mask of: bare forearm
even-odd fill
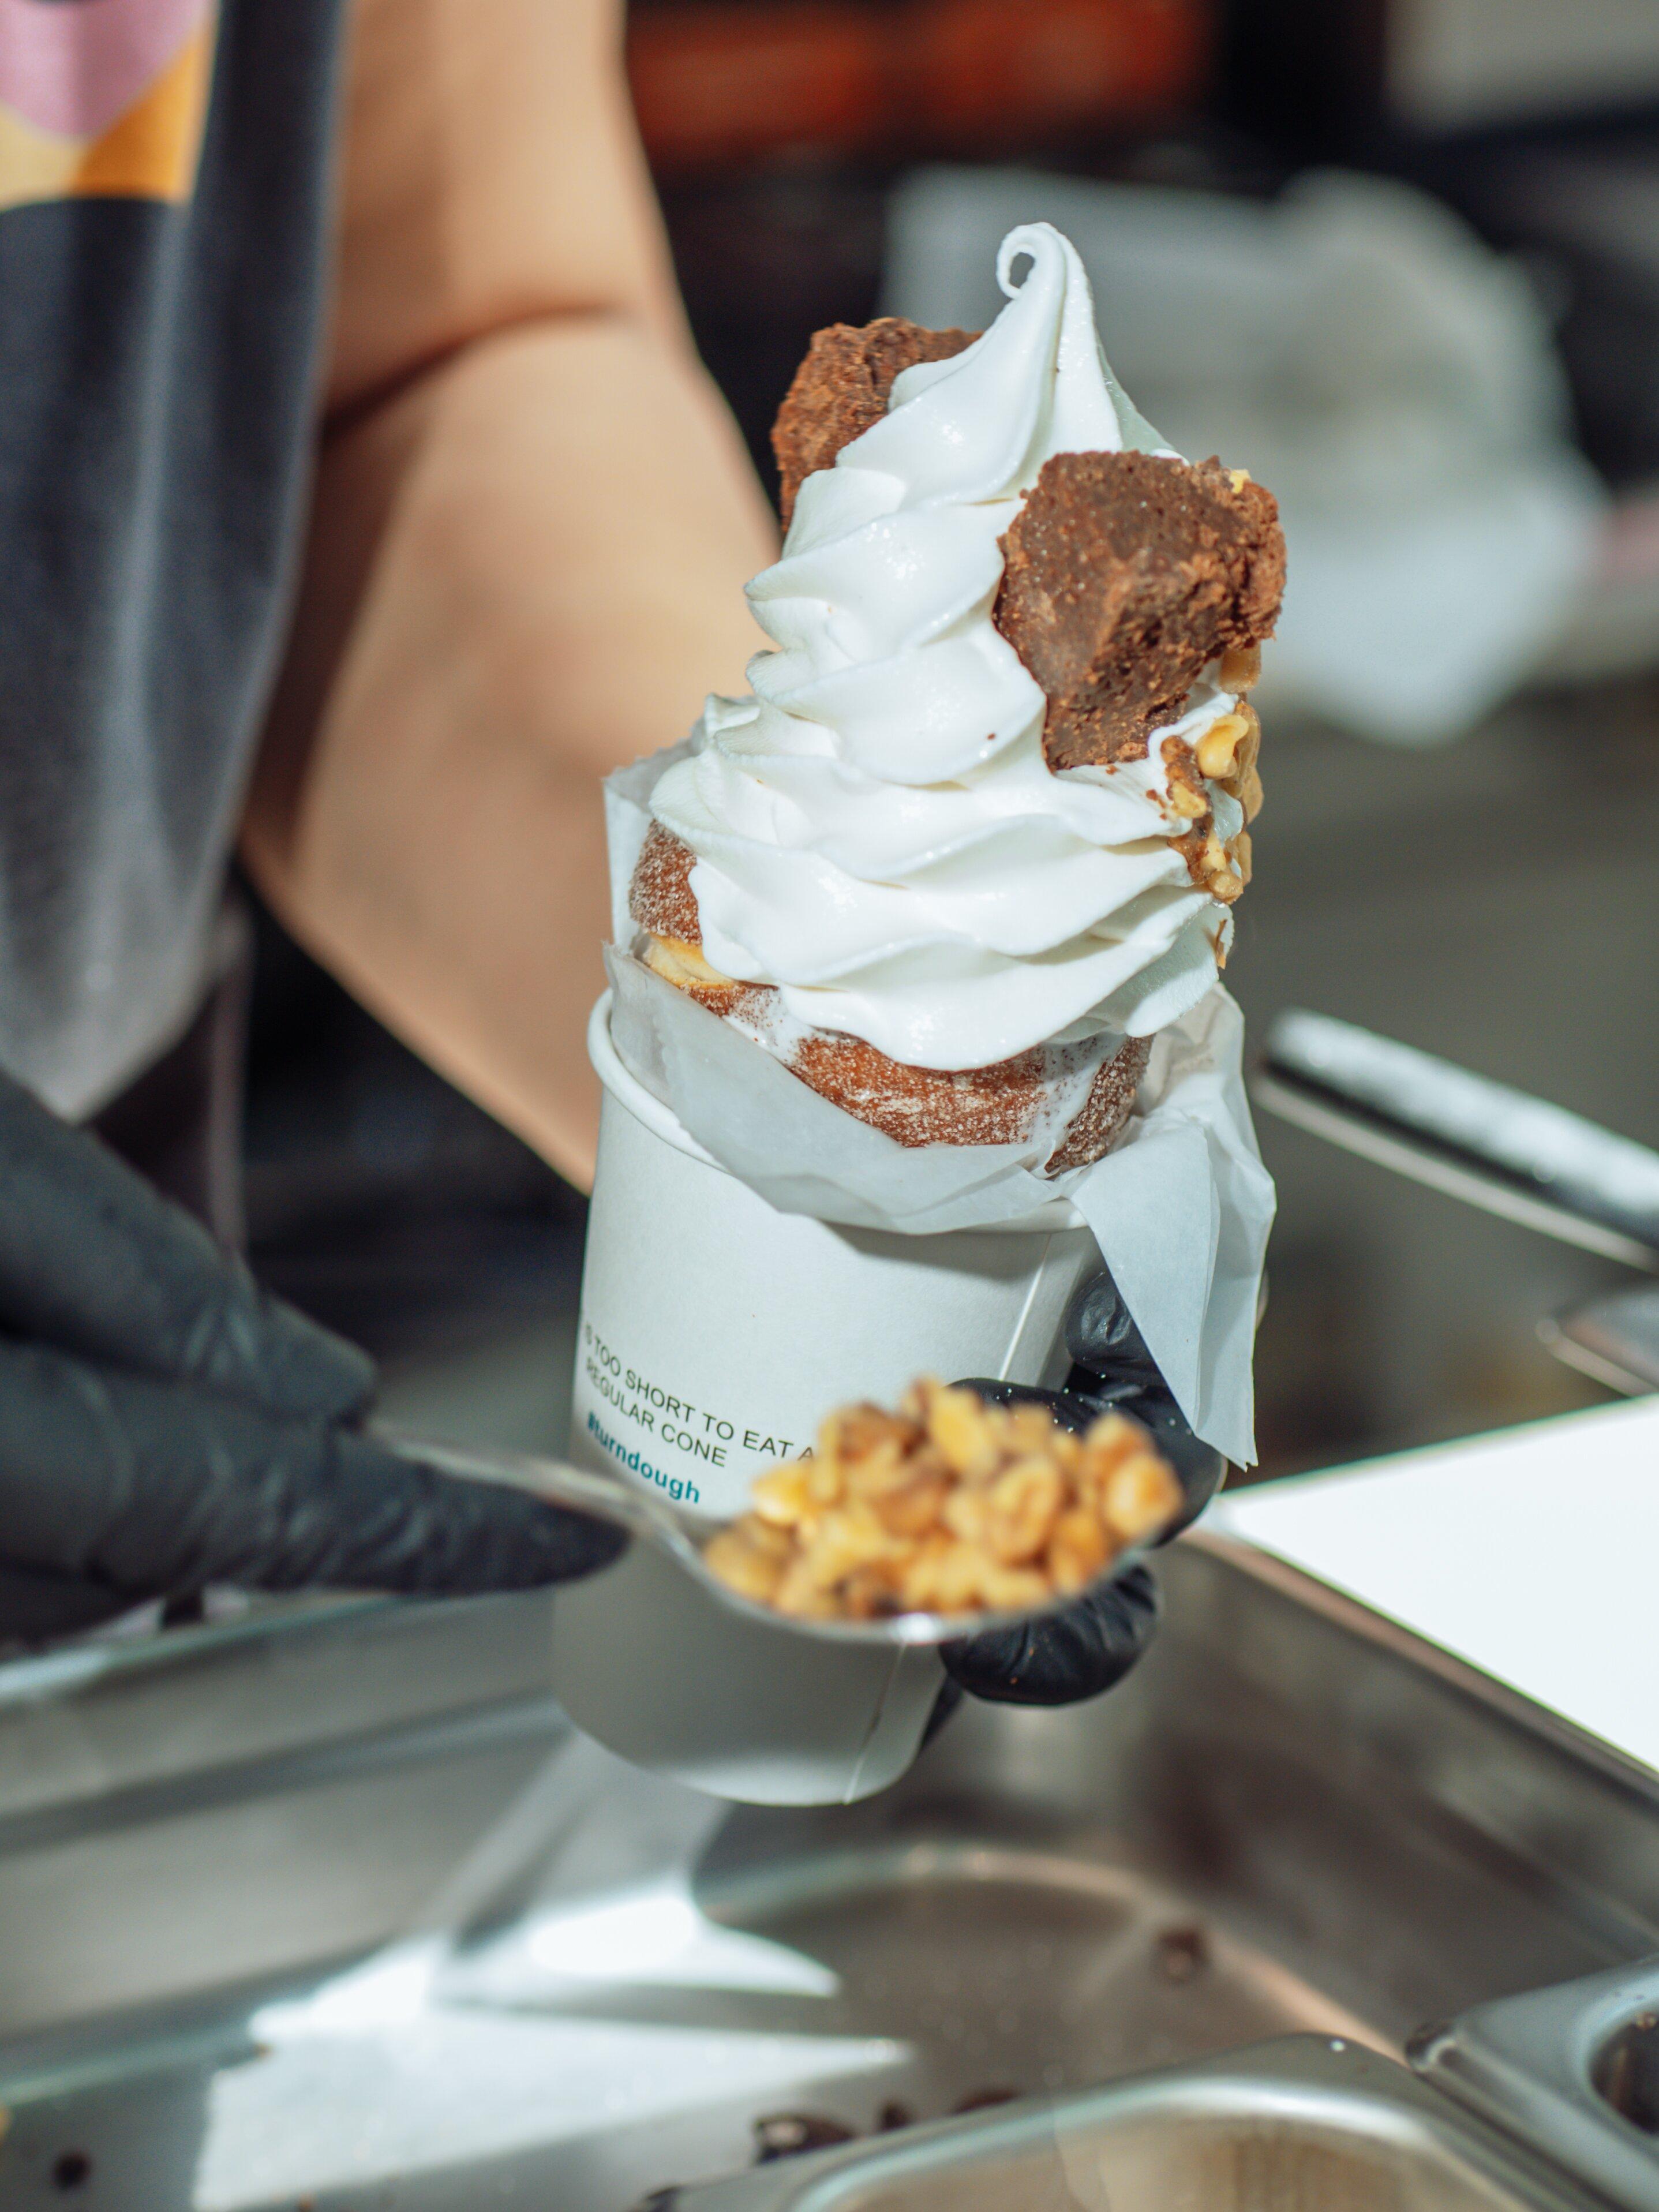
[[[581,1045],[584,1018],[602,980],[598,952],[607,916],[599,780],[611,767],[672,740],[690,724],[704,690],[736,688],[756,643],[740,585],[772,556],[771,521],[719,402],[674,343],[631,319],[575,315],[481,340],[338,438],[325,455],[295,635],[248,817],[245,849],[261,886],[293,931],[413,1046],[577,1180],[590,1173],[597,1100]]]

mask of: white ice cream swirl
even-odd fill
[[[652,810],[691,849],[705,958],[728,976],[777,986],[789,1017],[811,1027],[849,1032],[904,1063],[946,1070],[986,1066],[1046,1040],[1152,1033],[1188,1012],[1215,982],[1231,924],[1170,842],[1192,825],[1170,811],[1159,732],[1142,762],[1052,773],[1042,756],[1044,695],[990,619],[1003,565],[999,541],[1048,459],[1066,451],[1170,450],[1133,410],[1102,358],[1087,277],[1070,243],[1046,223],[1012,231],[999,253],[999,278],[1010,301],[985,335],[953,359],[908,368],[895,381],[887,416],[802,484],[781,558],[747,587],[757,619],[777,647],[750,663],[752,697],[709,699],[688,754],[659,778]],[[1206,681],[1172,728],[1191,744],[1234,702]],[[1216,832],[1224,842],[1243,824],[1237,802],[1212,784]],[[1024,256],[1031,268],[1017,289],[1010,270]]]

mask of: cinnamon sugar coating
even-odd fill
[[[842,448],[871,428],[886,413],[893,380],[902,370],[917,363],[953,358],[981,334],[957,329],[931,331],[901,318],[881,318],[861,328],[837,323],[816,333],[776,418],[771,439],[780,472],[781,520],[787,529],[799,485],[806,476],[830,466]]]
[[[696,855],[661,823],[651,823],[629,886],[630,916],[647,934],[646,963],[672,984],[721,1018],[740,1012],[758,1016],[775,994],[769,987],[729,979],[713,969],[701,957],[702,933],[696,900],[689,881]]]
[[[629,911],[635,923],[651,934],[700,947],[702,940],[699,912],[688,878],[696,859],[688,846],[654,819],[649,826],[629,887]]]
[[[793,1073],[835,1105],[908,1147],[927,1144],[994,1145],[1025,1141],[1037,1128],[1052,1072],[1048,1051],[1040,1046],[983,1068],[945,1072],[896,1062],[865,1041],[840,1032],[818,1032],[801,1040],[787,1063]],[[1051,1176],[1102,1157],[1120,1133],[1132,1109],[1147,1048],[1139,1040],[1129,1040],[1097,1072],[1084,1103],[1043,1171]]]
[[[1005,570],[994,620],[1048,696],[1044,755],[1052,769],[1144,758],[1150,732],[1176,719],[1204,667],[1222,653],[1255,647],[1272,631],[1282,599],[1285,552],[1272,495],[1211,459],[1195,466],[1171,458],[1127,452],[1060,454],[1048,461],[1004,538]]]
[[[1133,1109],[1136,1095],[1150,1056],[1150,1039],[1128,1037],[1112,1057],[1101,1063],[1083,1107],[1073,1121],[1062,1142],[1047,1163],[1044,1174],[1052,1177],[1102,1158],[1118,1139]]]
[[[864,1041],[842,1032],[819,1031],[799,1039],[781,1064],[830,1103],[906,1146],[1024,1142],[1037,1128],[1054,1068],[1050,1048],[1036,1048],[988,1067],[957,1072],[936,1071],[897,1062]],[[725,979],[700,959],[702,933],[689,877],[695,856],[671,831],[653,822],[644,843],[630,887],[630,915],[649,939],[643,957],[654,971],[715,1014],[762,1024],[779,995],[771,987]],[[1131,1111],[1149,1048],[1145,1041],[1131,1039],[1099,1067],[1084,1103],[1043,1171],[1051,1176],[1102,1157],[1120,1135]]]
[[[832,1103],[908,1147],[939,1142],[963,1145],[1018,1142],[1030,1135],[1040,1109],[1044,1055],[1036,1048],[997,1064],[974,1070],[945,1072],[896,1063],[860,1038],[841,1032],[818,1032],[801,1040],[790,1061],[793,1072]]]

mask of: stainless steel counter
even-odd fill
[[[1206,2212],[1599,2212],[1590,2198],[1521,2147],[1475,2124],[1399,2068],[1342,2041],[1297,2038],[1056,2102],[920,2134],[892,2147],[863,2148],[688,2193],[683,2212],[1162,2212],[1189,2205]]]
[[[938,2117],[975,2096],[1063,2090],[1298,2030],[1394,2049],[1424,2021],[1659,1949],[1659,1781],[1271,1562],[1202,1536],[1167,1559],[1168,1620],[1154,1655],[1120,1692],[1070,1714],[965,1710],[899,1788],[862,1806],[810,1813],[727,1808],[622,1767],[571,1735],[544,1692],[547,1599],[306,1612],[0,1680],[0,2092],[13,2119],[0,2148],[0,2207],[52,2201],[88,2160],[98,2205],[220,2212],[313,2201],[319,2212],[520,2203],[568,2212],[624,2212],[652,2190],[745,2166],[758,2119],[785,2112],[855,2130]]]

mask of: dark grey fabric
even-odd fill
[[[210,103],[194,198],[180,206],[131,198],[72,198],[0,212],[0,1064],[60,1111],[80,1117],[102,1105],[186,1028],[205,985],[227,857],[280,644],[309,473],[326,264],[340,0],[222,0]]]
[[[243,1129],[247,1028],[254,967],[252,924],[243,906],[234,896],[222,909],[215,938],[207,994],[183,1036],[137,1079],[85,1125],[161,1193],[202,1222],[227,1251],[242,1251],[246,1243]]]

